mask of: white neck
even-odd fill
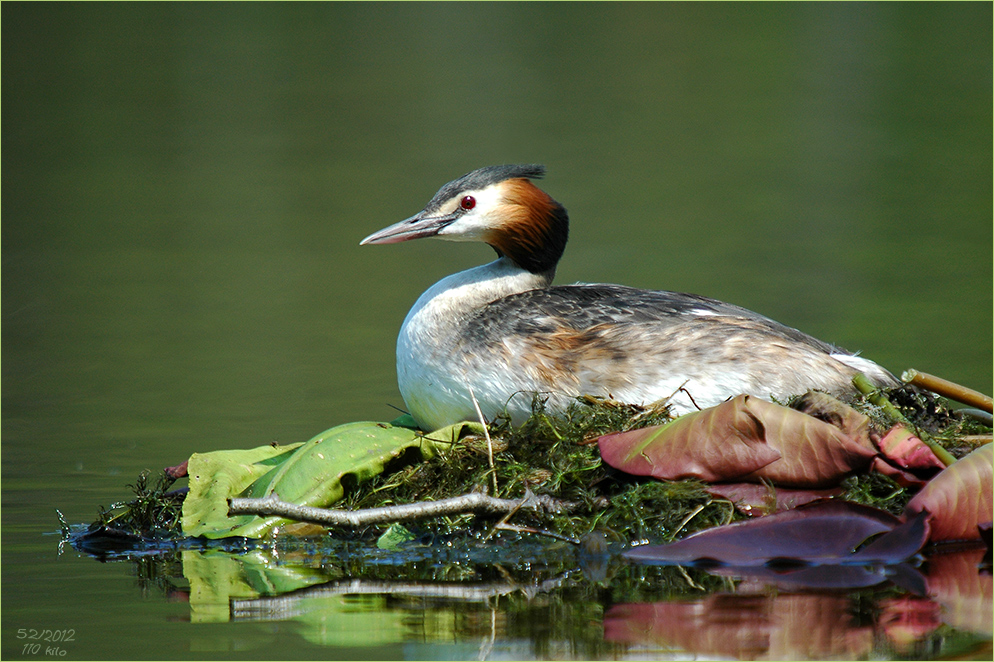
[[[405,327],[417,320],[417,326],[437,329],[455,326],[459,319],[488,303],[512,294],[546,287],[551,283],[552,274],[535,274],[523,269],[507,258],[503,257],[490,263],[451,275],[439,281],[422,294],[408,314],[404,322]]]

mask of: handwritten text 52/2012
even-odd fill
[[[74,629],[51,630],[51,629],[38,630],[33,628],[20,628],[17,632],[17,638],[50,642],[70,642],[74,641],[75,633]]]

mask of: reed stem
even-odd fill
[[[931,391],[939,395],[988,412],[994,412],[994,402],[991,397],[969,388],[927,373],[922,372],[912,369],[904,371],[901,377],[902,381]]]
[[[881,390],[871,383],[861,372],[852,378],[853,385],[873,404],[879,407],[891,418],[912,428],[915,428],[906,418],[884,395]],[[937,459],[947,467],[955,462],[956,458],[943,447],[926,434],[916,430],[916,436],[931,449]]]

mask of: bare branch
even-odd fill
[[[229,516],[242,515],[275,516],[332,527],[352,528],[380,524],[416,520],[442,516],[470,513],[499,515],[521,510],[539,513],[565,513],[577,508],[578,504],[558,500],[548,496],[528,494],[524,499],[516,500],[495,498],[478,492],[473,492],[447,499],[352,511],[311,507],[284,502],[275,493],[261,499],[241,498],[229,498]]]

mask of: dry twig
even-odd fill
[[[445,499],[392,506],[351,511],[311,507],[284,502],[275,493],[261,499],[241,498],[229,498],[229,516],[242,515],[274,516],[331,527],[350,528],[452,515],[471,513],[480,514],[504,514],[520,510],[541,513],[564,513],[577,508],[576,504],[555,499],[546,495],[529,495],[519,500],[501,499],[477,492],[473,492]]]
[[[472,387],[468,387],[471,398],[479,421],[483,429],[487,444],[489,465],[492,483],[492,490],[494,494],[498,494],[498,489],[496,473],[493,454],[493,445],[491,437],[489,433],[487,422],[482,413],[478,402],[473,391]]]

